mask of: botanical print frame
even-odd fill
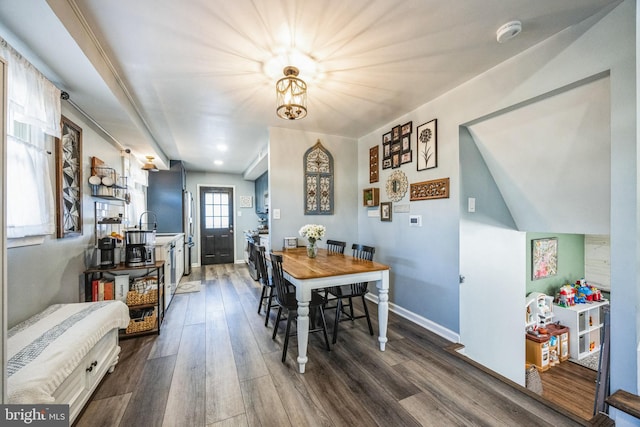
[[[392,202],[381,202],[380,205],[380,215],[381,221],[392,221]]]
[[[437,167],[437,119],[434,119],[426,123],[417,127],[416,137],[417,145],[417,171],[429,169]]]
[[[62,138],[56,138],[56,232],[58,238],[77,236],[82,234],[82,129],[66,117],[61,117]]]
[[[543,238],[541,239],[532,239],[531,244],[531,254],[532,266],[531,270],[532,276],[532,280],[539,280],[557,275],[558,263],[558,242],[557,238]]]

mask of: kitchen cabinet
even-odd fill
[[[260,214],[264,214],[268,213],[269,205],[269,199],[268,176],[268,172],[266,172],[255,180],[255,199],[256,213]]]
[[[111,279],[115,282],[115,277],[121,275],[128,275],[130,285],[139,280],[155,278],[156,285],[155,292],[153,296],[154,302],[148,303],[132,303],[132,299],[127,296],[127,304],[133,319],[134,317],[133,313],[143,310],[150,309],[154,309],[155,320],[149,327],[139,331],[140,332],[126,333],[130,329],[120,331],[120,338],[126,338],[155,333],[160,334],[161,325],[164,317],[165,309],[164,299],[165,265],[164,261],[157,261],[154,265],[135,267],[130,267],[122,263],[110,268],[106,269],[96,267],[84,271],[85,289],[85,301],[92,301],[93,286],[93,282],[104,278]]]
[[[595,352],[600,350],[600,342],[602,335],[602,331],[604,320],[604,310],[608,310],[609,301],[600,301],[566,307],[554,305],[555,320],[560,321],[560,324],[569,327],[569,345],[570,357],[575,360],[579,360]]]
[[[184,246],[184,234],[179,233],[177,234],[162,234],[156,235],[156,244],[155,255],[157,260],[165,261],[166,277],[164,284],[165,303],[165,309],[167,309],[173,298],[175,291],[184,271],[184,258],[183,254]]]

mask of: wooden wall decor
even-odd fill
[[[410,184],[410,201],[424,200],[444,198],[449,198],[449,178],[438,179]]]
[[[305,206],[304,211],[304,215],[332,215],[334,204],[334,181],[333,158],[331,154],[324,148],[319,139],[317,143],[306,151],[303,159],[305,175],[304,178],[304,188],[305,190],[304,201]]]
[[[379,146],[377,145],[370,148],[369,157],[370,181],[368,182],[373,183],[378,182],[379,178],[379,164],[378,160],[379,156]]]
[[[56,138],[56,232],[57,238],[73,237],[82,235],[82,129],[66,117],[62,116],[62,138]]]

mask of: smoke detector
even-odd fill
[[[519,34],[522,29],[522,25],[520,21],[511,21],[501,26],[496,32],[497,38],[498,43],[503,43],[513,38]]]

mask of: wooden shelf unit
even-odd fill
[[[379,206],[379,188],[368,188],[363,190],[363,206],[368,207],[372,207]]]
[[[129,305],[129,311],[147,308],[153,308],[157,309],[157,319],[154,328],[149,330],[132,333],[127,334],[124,329],[120,330],[120,338],[128,338],[155,333],[160,334],[161,325],[164,317],[164,311],[165,305],[164,303],[165,261],[156,261],[154,265],[141,266],[135,267],[128,267],[125,263],[121,263],[113,267],[105,268],[94,267],[84,271],[85,287],[85,301],[91,301],[92,285],[93,280],[102,278],[106,275],[109,277],[115,277],[119,273],[123,274],[128,272],[134,278],[145,277],[157,275],[157,302],[150,304]]]

